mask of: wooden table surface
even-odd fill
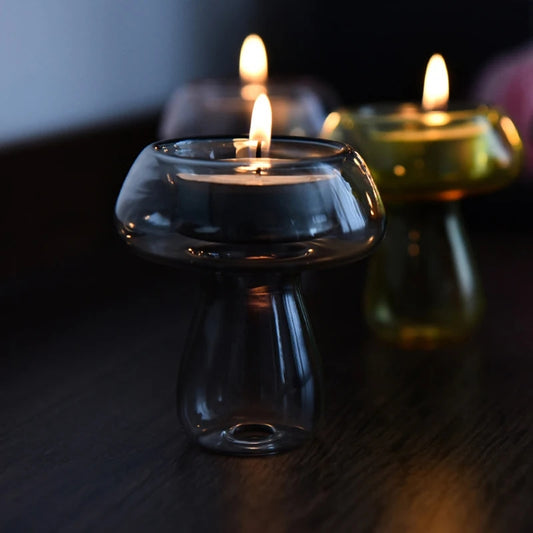
[[[240,458],[211,454],[189,443],[177,422],[175,402],[175,379],[185,333],[203,282],[201,275],[151,264],[133,255],[117,239],[84,256],[7,280],[2,286],[3,306],[8,315],[2,326],[0,372],[0,532],[115,531],[138,532],[469,532],[533,532],[533,226],[529,221],[533,197],[497,195],[470,206],[467,221],[487,299],[487,312],[478,333],[466,343],[443,350],[424,352],[399,351],[380,344],[367,331],[360,309],[366,262],[303,275],[303,291],[322,356],[326,397],[324,418],[314,440],[302,448],[281,455],[257,458]]]
[[[120,252],[18,289],[19,321],[10,331],[1,370],[0,531],[529,531],[533,526],[533,298],[531,281],[532,249],[523,247],[530,236],[504,233],[493,239],[484,235],[474,240],[488,297],[488,311],[479,334],[468,343],[440,352],[400,352],[378,344],[366,331],[359,309],[364,263],[304,276],[304,292],[323,359],[326,388],[325,418],[315,440],[302,449],[272,457],[243,459],[213,455],[190,445],[179,427],[175,411],[175,378],[184,336],[201,284],[193,275],[150,265]]]

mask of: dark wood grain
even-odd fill
[[[8,353],[3,357],[1,374],[0,531],[376,531],[380,532],[457,531],[530,531],[533,526],[531,507],[533,495],[533,294],[530,276],[533,256],[529,233],[515,232],[475,233],[473,241],[487,293],[488,311],[480,332],[468,342],[446,350],[430,352],[401,352],[378,343],[368,335],[359,310],[365,263],[304,276],[304,291],[321,351],[327,396],[323,423],[314,441],[302,449],[274,457],[241,459],[214,455],[190,445],[181,431],[175,413],[175,376],[188,322],[202,284],[201,276],[145,263],[118,246],[106,255],[58,273],[57,279],[18,285],[19,320],[11,331]]]

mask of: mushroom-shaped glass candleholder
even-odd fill
[[[182,267],[212,270],[214,287],[205,289],[205,301],[197,310],[180,364],[177,389],[178,413],[184,428],[201,446],[224,453],[240,455],[271,454],[298,446],[311,436],[321,411],[319,357],[300,289],[299,276],[304,269],[339,265],[362,258],[373,251],[384,233],[384,211],[377,189],[363,160],[351,147],[333,141],[291,137],[273,137],[267,158],[260,155],[257,142],[244,139],[215,137],[162,141],[147,146],[138,156],[123,185],[116,204],[117,229],[128,245],[148,259]]]
[[[483,314],[484,295],[459,209],[459,200],[465,196],[489,192],[507,185],[518,175],[522,157],[522,143],[512,121],[497,109],[485,106],[466,108],[449,108],[445,111],[427,111],[415,104],[388,105],[380,104],[340,110],[329,116],[323,130],[324,137],[350,143],[364,156],[379,189],[387,210],[387,234],[380,248],[370,261],[365,293],[365,315],[370,328],[381,338],[407,348],[430,348],[467,337],[477,326]]]

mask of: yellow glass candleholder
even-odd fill
[[[369,326],[378,337],[407,348],[432,348],[448,342],[465,339],[477,326],[483,314],[484,296],[460,210],[459,200],[466,196],[494,191],[512,182],[520,171],[523,155],[522,142],[512,120],[493,107],[481,106],[469,109],[453,108],[446,111],[425,111],[415,104],[365,106],[355,109],[341,109],[328,115],[320,136],[351,144],[362,154],[370,169],[385,205],[388,217],[386,237],[369,262],[364,301],[365,316]]]

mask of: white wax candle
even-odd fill
[[[408,110],[404,113],[400,113],[396,116],[392,115],[389,119],[393,121],[397,118],[398,122],[398,128],[383,131],[377,127],[372,132],[372,138],[379,141],[390,142],[429,142],[463,140],[470,139],[483,135],[488,131],[489,123],[474,116],[462,119],[452,118],[447,112],[435,111],[420,112],[414,113]],[[379,127],[379,121],[375,123]]]
[[[356,231],[365,225],[364,216],[348,184],[338,171],[332,169],[330,173],[322,174],[280,175],[257,174],[251,170],[243,174],[200,174],[180,173],[171,178],[176,190],[181,221],[178,231],[190,236],[206,240],[237,242],[251,240],[294,241],[316,238],[341,226],[343,231]]]
[[[487,123],[476,123],[472,123],[456,125],[446,128],[436,128],[415,130],[403,129],[392,131],[373,131],[372,138],[379,141],[388,142],[425,142],[448,141],[471,139],[485,134],[488,130]]]

